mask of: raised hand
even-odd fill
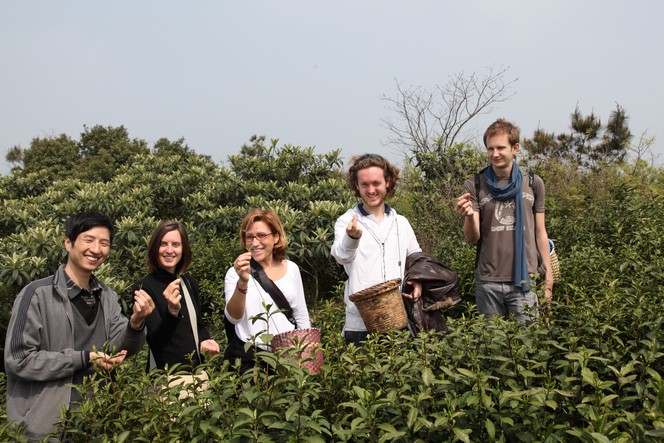
[[[140,329],[146,317],[151,314],[155,307],[153,300],[144,290],[140,289],[134,292],[134,303],[131,317],[130,318],[130,326],[135,330]]]
[[[346,232],[348,236],[354,239],[359,239],[362,235],[363,231],[358,226],[358,218],[359,218],[357,214],[355,214],[353,218],[346,228]]]
[[[470,193],[466,193],[459,197],[458,196],[457,205],[457,209],[460,214],[464,216],[471,216],[475,214],[475,212],[472,207],[470,199]]]
[[[245,252],[237,257],[233,264],[234,268],[240,279],[242,281],[246,283],[249,279],[251,270],[250,265],[250,261],[252,256],[250,252]]]
[[[180,289],[181,279],[178,278],[170,283],[163,292],[163,295],[167,302],[168,306],[169,313],[175,317],[177,317],[180,311],[181,307],[181,303],[182,295]]]

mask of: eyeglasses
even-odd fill
[[[245,234],[245,242],[248,243],[253,243],[254,239],[256,239],[260,242],[262,242],[269,236],[273,235],[273,233],[259,233],[255,235],[249,234]]]

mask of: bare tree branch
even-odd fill
[[[646,162],[651,167],[655,165],[655,162],[658,156],[653,153],[652,148],[655,142],[655,137],[648,134],[647,131],[643,131],[640,135],[637,144],[630,144],[627,148],[634,158],[634,167],[633,174],[636,169],[639,162],[642,161]],[[646,155],[649,159],[645,160]]]
[[[459,142],[468,142],[466,130],[469,122],[479,115],[491,112],[495,105],[511,99],[516,93],[509,93],[509,87],[519,79],[503,80],[510,67],[503,67],[497,70],[488,66],[486,73],[480,77],[473,73],[467,77],[462,71],[453,75],[443,87],[437,86],[431,91],[420,86],[405,88],[395,79],[397,92],[395,97],[382,96],[387,103],[387,107],[397,115],[396,121],[388,118],[382,121],[392,135],[387,144],[394,145],[408,153],[439,152]]]

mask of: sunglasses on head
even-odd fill
[[[369,158],[382,159],[384,158],[382,156],[378,154],[368,153],[369,154],[364,154],[358,158],[358,161],[361,161]]]

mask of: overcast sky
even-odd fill
[[[255,133],[303,147],[316,146],[318,153],[341,148],[344,159],[361,152],[382,152],[394,159],[402,159],[395,149],[384,146],[390,136],[382,120],[397,117],[380,97],[396,95],[396,80],[405,86],[420,86],[428,90],[445,83],[458,72],[483,74],[488,66],[509,67],[505,80],[519,78],[511,87],[516,96],[476,122],[481,130],[500,116],[518,123],[526,137],[539,127],[560,133],[569,129],[569,115],[577,105],[585,115],[593,111],[606,121],[618,102],[627,110],[633,134],[645,132],[656,137],[654,152],[664,158],[664,86],[663,36],[664,2],[658,0],[452,1],[383,0],[327,1],[124,1],[0,1],[0,174],[9,173],[4,154],[14,145],[29,147],[32,138],[66,134],[77,140],[85,125],[125,126],[131,137],[145,139],[151,144],[163,136],[173,140],[183,137],[190,147],[221,164]]]

